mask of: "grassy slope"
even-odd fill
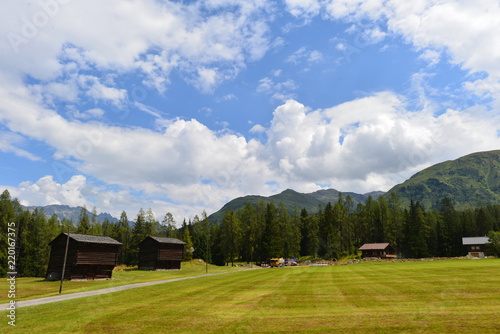
[[[419,201],[427,208],[433,208],[444,196],[449,198],[454,202],[456,209],[481,206],[489,204],[500,204],[500,150],[484,152],[475,153],[452,161],[447,161],[430,167],[416,174],[403,183],[396,186],[389,191],[388,194],[393,191],[397,193],[403,205],[408,206],[411,198],[415,201]]]
[[[16,327],[8,332],[75,333],[198,333],[202,332],[229,333],[269,332],[366,333],[499,333],[500,293],[499,259],[484,260],[460,260],[425,262],[387,263],[362,263],[354,265],[329,267],[302,267],[256,270],[202,278],[195,281],[182,281],[94,297],[18,309]]]
[[[164,280],[177,278],[203,275],[206,273],[205,264],[194,260],[190,262],[182,262],[182,270],[174,271],[143,271],[135,270],[117,271],[115,267],[112,280],[79,281],[65,281],[63,284],[63,294],[68,294],[73,293],[107,288],[129,284]],[[26,278],[16,278],[16,299],[17,301],[58,295],[60,281],[51,282],[43,281],[43,278],[37,278],[30,277]],[[217,266],[209,265],[209,273],[214,273],[239,270],[243,268]],[[0,291],[7,291],[8,283],[5,278],[0,281]],[[0,303],[8,303],[7,294],[2,294],[0,297]]]

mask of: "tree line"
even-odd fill
[[[264,262],[273,257],[306,257],[329,260],[358,255],[358,248],[365,243],[389,242],[397,251],[398,256],[410,258],[433,257],[450,257],[466,255],[466,251],[462,244],[462,236],[483,236],[492,231],[500,231],[500,204],[459,211],[455,210],[450,199],[442,198],[438,209],[426,210],[420,203],[412,201],[409,207],[402,207],[395,193],[375,199],[369,198],[363,203],[353,204],[352,198],[341,194],[337,202],[318,207],[318,212],[312,213],[297,208],[291,214],[283,204],[261,202],[255,205],[248,203],[240,210],[226,212],[221,222],[210,222],[205,212],[189,221],[184,220],[178,228],[172,215],[168,212],[161,221],[156,219],[151,209],[147,211],[140,209],[132,225],[124,210],[117,222],[98,222],[95,208],[89,216],[87,208],[82,209],[78,223],[64,218],[60,220],[54,215],[48,219],[41,208],[30,212],[24,209],[17,199],[12,199],[7,189],[0,196],[0,229],[7,231],[8,222],[15,222],[17,235],[16,244],[17,272],[19,276],[44,277],[50,254],[49,242],[62,232],[78,233],[108,236],[122,243],[118,256],[118,263],[132,266],[137,265],[140,242],[147,236],[174,237],[186,242],[185,260],[198,258],[214,264],[221,265],[242,261],[255,263]],[[7,274],[7,247],[0,250],[0,277]],[[7,232],[0,233],[1,244],[7,245]]]

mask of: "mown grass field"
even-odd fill
[[[98,296],[17,309],[17,327],[6,329],[13,333],[195,333],[368,333],[500,333],[500,259],[464,260],[362,263],[342,266],[259,269],[181,281]],[[7,319],[0,327],[5,330]]]
[[[155,281],[185,277],[205,275],[206,271],[204,263],[200,263],[196,260],[182,263],[182,269],[178,271],[144,271],[124,269],[119,267],[115,268],[111,280],[79,281],[64,281],[62,294],[66,294],[107,288],[129,284]],[[17,301],[58,295],[60,281],[48,282],[40,278],[26,277],[28,278],[16,278],[16,299]],[[219,273],[244,269],[241,267],[231,267],[217,266],[209,265],[209,273]],[[8,283],[4,278],[0,282],[0,291],[8,291]],[[0,303],[7,303],[10,301],[6,292],[0,295]]]

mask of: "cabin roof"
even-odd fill
[[[162,244],[178,244],[185,245],[186,243],[176,238],[160,237],[152,236],[150,236],[148,237]]]
[[[489,242],[489,238],[487,236],[484,236],[480,237],[462,237],[463,245],[483,245],[488,243]]]
[[[383,250],[387,248],[387,247],[391,245],[388,243],[366,243],[359,248],[359,250]]]
[[[87,243],[97,244],[114,245],[121,245],[123,244],[114,239],[110,237],[106,236],[101,236],[82,234],[70,233],[70,238],[78,242]],[[55,241],[55,240],[63,235],[67,237],[68,233],[61,233],[59,236],[54,239],[51,243]]]

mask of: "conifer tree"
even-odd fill
[[[228,210],[225,214],[220,227],[221,231],[222,239],[221,249],[225,259],[225,262],[234,265],[234,259],[238,257],[240,253],[241,248],[241,244],[242,232],[241,225],[239,220],[233,211]]]
[[[125,211],[122,211],[120,218],[117,224],[117,233],[116,240],[122,243],[122,245],[119,249],[118,258],[118,264],[124,264],[131,265],[132,259],[130,253],[131,231],[127,215]]]
[[[81,210],[79,222],[77,228],[76,233],[83,234],[90,234],[92,229],[87,212],[87,211],[85,204]]]
[[[169,212],[167,212],[164,217],[162,221],[162,231],[163,229],[162,235],[166,237],[176,238],[177,236],[177,232],[176,223],[174,219],[172,214]]]
[[[139,244],[144,240],[146,236],[145,221],[145,214],[143,209],[141,208],[138,214],[131,233],[130,247],[129,250],[130,260],[130,264],[135,265],[138,263],[139,249]]]

